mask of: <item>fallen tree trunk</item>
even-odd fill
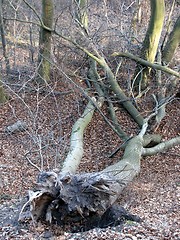
[[[176,137],[174,138],[169,140],[165,142],[160,143],[157,145],[151,148],[144,148],[142,154],[144,156],[151,156],[161,152],[180,144],[180,137]]]
[[[179,78],[180,78],[180,74],[172,69],[168,67],[160,65],[161,64],[152,63],[143,59],[132,54],[127,52],[116,52],[111,55],[113,56],[126,57],[131,59],[145,66],[159,70],[160,70],[167,73],[175,76]]]
[[[71,174],[75,174],[83,155],[83,137],[84,131],[87,126],[90,122],[92,118],[95,109],[97,104],[99,107],[103,104],[103,100],[101,97],[98,102],[97,102],[95,98],[92,98],[87,105],[85,110],[81,117],[76,121],[72,129],[71,140],[70,145],[70,149],[68,154],[64,162],[63,167],[61,171],[62,174],[71,173]]]
[[[47,221],[62,224],[66,222],[70,223],[82,221],[91,222],[94,224],[98,218],[98,222],[105,218],[107,211],[111,211],[111,210],[125,187],[137,176],[140,171],[142,156],[153,154],[178,144],[180,143],[180,137],[171,140],[163,143],[159,143],[162,138],[158,135],[151,135],[145,136],[146,131],[150,117],[144,121],[143,127],[139,134],[128,141],[122,159],[115,164],[106,168],[102,171],[93,173],[74,174],[81,160],[83,149],[83,132],[85,128],[90,121],[96,106],[89,102],[83,114],[74,125],[71,138],[71,146],[70,151],[64,163],[61,173],[49,172],[41,172],[38,177],[37,185],[35,191],[29,191],[29,199],[22,209],[20,216],[20,220],[22,220],[22,214],[26,206],[30,205],[30,212],[32,219],[36,220],[40,219],[44,219]],[[156,146],[152,148],[152,153],[147,147],[147,151],[145,147],[149,145],[153,140]]]

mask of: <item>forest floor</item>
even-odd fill
[[[179,189],[180,185],[179,172],[179,162],[180,154],[179,147],[175,147],[165,152],[149,157],[142,159],[142,165],[140,174],[124,191],[118,203],[131,213],[139,216],[143,220],[141,223],[125,222],[122,226],[110,227],[103,229],[96,228],[89,231],[78,233],[69,233],[68,224],[63,227],[53,226],[39,222],[35,226],[31,220],[24,223],[17,223],[18,215],[22,206],[23,197],[27,194],[27,190],[32,189],[38,174],[38,170],[31,163],[44,170],[50,170],[58,168],[68,151],[70,134],[72,126],[85,107],[86,101],[77,90],[65,84],[65,81],[60,81],[56,88],[54,94],[35,92],[26,93],[18,91],[11,92],[11,99],[0,108],[0,137],[1,141],[0,148],[0,162],[1,180],[0,185],[1,189],[0,196],[0,239],[95,239],[155,239],[178,240],[180,236],[179,224],[180,220],[179,209]],[[112,159],[108,157],[121,143],[121,141],[105,122],[99,113],[95,112],[93,119],[85,132],[84,145],[84,155],[78,172],[87,172],[98,171],[115,162],[121,157],[123,152],[119,151]],[[170,103],[167,107],[167,114],[162,122],[156,132],[162,134],[163,140],[170,139],[179,134],[179,110],[180,104],[178,99]],[[138,127],[131,119],[125,111],[120,107],[118,114],[118,119],[121,124],[130,134],[134,134],[138,131]],[[6,131],[7,127],[18,120],[24,121],[28,128],[22,132],[17,132],[10,134]],[[147,107],[148,102],[144,101],[142,105]],[[58,93],[70,91],[69,93],[62,95]],[[107,114],[103,108],[102,113]]]
[[[128,221],[119,226],[109,227],[103,229],[97,228],[87,231],[77,233],[74,227],[74,233],[70,232],[70,227],[67,222],[64,227],[40,222],[34,224],[30,219],[25,222],[18,222],[18,217],[28,191],[33,189],[40,169],[45,171],[59,169],[69,150],[69,146],[71,130],[74,123],[82,113],[85,108],[87,100],[78,86],[86,88],[83,72],[88,73],[82,64],[82,72],[78,75],[76,71],[72,78],[53,69],[51,85],[44,89],[38,88],[32,84],[33,69],[24,67],[22,72],[16,72],[20,75],[12,75],[6,82],[6,89],[11,98],[4,104],[0,106],[0,240],[18,239],[27,240],[27,239],[78,240],[122,240],[180,240],[180,220],[179,207],[180,189],[179,166],[180,153],[179,146],[153,156],[142,159],[140,174],[124,190],[118,203],[131,213],[137,215],[143,220],[139,223]],[[84,154],[78,172],[97,172],[116,162],[122,157],[123,152],[121,149],[112,159],[108,156],[123,143],[120,139],[107,124],[102,117],[102,113],[110,120],[105,103],[100,113],[96,111],[91,122],[85,131],[84,142]],[[161,134],[163,140],[170,139],[180,134],[179,118],[180,114],[180,102],[177,98],[167,105],[167,114],[157,129],[152,132]],[[132,137],[140,131],[138,127],[119,103],[115,103],[117,118],[124,131]],[[123,60],[118,78],[122,87],[127,90],[123,85],[134,71],[136,65],[130,60]],[[144,117],[152,111],[153,107],[152,89],[142,98],[137,99],[137,106]],[[63,56],[70,65],[78,62],[79,52],[68,46],[65,52],[59,45]],[[118,25],[121,19],[123,29],[128,32],[130,26],[125,24],[131,22],[133,11],[128,7],[125,15],[118,16]],[[9,134],[6,128],[19,120],[24,121],[28,129]],[[16,49],[17,56],[16,63],[22,67],[23,59],[28,58],[27,50],[22,49]],[[140,40],[146,30],[147,14],[147,8],[142,8],[145,19],[142,23],[139,30]],[[111,48],[114,43],[123,49],[121,41],[111,38],[109,42]],[[179,64],[179,55],[174,58],[173,67]],[[72,51],[74,55],[70,62],[67,51]],[[108,21],[114,22],[114,15],[110,12]],[[97,4],[97,8],[99,12],[96,16],[97,20],[102,9]],[[69,75],[71,66],[66,65],[66,69]],[[135,53],[137,49],[133,44],[132,49]],[[148,130],[150,134],[153,130]],[[132,1],[123,1],[127,3]]]

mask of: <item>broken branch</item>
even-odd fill
[[[131,59],[135,61],[140,63],[141,64],[149,67],[152,68],[163,71],[167,73],[175,76],[179,78],[180,78],[180,74],[172,69],[171,68],[160,65],[161,64],[152,63],[143,59],[132,54],[127,52],[116,52],[111,55],[115,57],[117,56],[122,57],[126,57]]]

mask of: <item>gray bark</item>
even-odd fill
[[[92,118],[94,112],[96,108],[95,106],[96,104],[100,106],[103,103],[99,102],[98,101],[97,103],[95,98],[91,98],[93,99],[88,103],[84,112],[80,118],[76,121],[72,129],[71,140],[70,145],[70,149],[68,154],[64,162],[63,167],[61,171],[62,174],[66,174],[70,173],[71,174],[75,174],[83,155],[83,139],[84,131],[87,126],[90,122]]]
[[[118,53],[114,52],[112,56],[116,56],[125,57],[135,60],[137,62],[138,62],[143,65],[146,66],[159,70],[177,77],[180,78],[180,74],[172,69],[168,67],[163,66],[159,64],[152,63],[141,58],[127,52],[116,52]]]
[[[171,61],[177,48],[178,48],[180,41],[180,16],[179,16],[175,23],[174,27],[168,38],[167,42],[163,50],[162,55],[163,62],[165,62],[167,64]]]
[[[25,122],[18,120],[18,121],[11,125],[6,127],[5,131],[9,134],[10,134],[20,131],[25,131],[27,128],[27,126]]]
[[[158,153],[160,153],[179,144],[180,144],[180,137],[176,137],[172,139],[161,143],[154,147],[150,148],[144,148],[142,154],[144,156],[149,156],[154,155]]]
[[[151,135],[145,136],[148,125],[148,120],[156,114],[151,114],[144,122],[143,126],[139,134],[128,141],[122,159],[100,172],[94,173],[90,173],[74,174],[80,162],[83,151],[83,139],[84,129],[91,120],[95,107],[91,102],[89,102],[82,116],[77,121],[73,127],[71,139],[71,148],[62,170],[59,174],[54,172],[41,172],[38,177],[37,186],[35,191],[29,191],[29,199],[21,211],[20,218],[22,221],[22,214],[25,207],[29,204],[31,211],[31,215],[34,220],[38,220],[40,218],[44,218],[51,223],[53,219],[61,223],[67,221],[76,221],[77,217],[80,220],[87,218],[95,214],[100,217],[116,202],[124,188],[137,176],[140,171],[142,156],[154,154],[169,148],[180,143],[180,137],[161,143],[159,143],[162,138],[158,135]],[[144,148],[153,141],[156,146],[151,148]]]

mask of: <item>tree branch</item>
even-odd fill
[[[147,134],[149,135],[145,135],[143,138],[143,147],[145,147],[151,145],[152,148],[152,144],[154,146],[160,143],[162,138],[161,135],[157,134]]]
[[[83,137],[84,131],[87,126],[90,122],[92,118],[94,112],[96,108],[95,105],[98,104],[102,104],[98,102],[97,102],[95,98],[92,98],[87,105],[85,110],[81,117],[76,121],[72,129],[71,137],[70,148],[69,152],[65,160],[64,161],[63,166],[61,172],[63,174],[69,174],[67,173],[75,174],[76,171],[79,165],[83,155]]]
[[[42,27],[44,28],[45,26],[42,19],[34,7],[25,0],[22,1],[35,13],[35,14],[39,20]],[[47,29],[46,28],[46,30],[47,30]]]
[[[104,69],[107,74],[108,79],[112,89],[117,96],[122,102],[123,107],[127,110],[132,117],[138,124],[140,126],[142,126],[143,122],[143,118],[136,108],[134,106],[129,100],[121,88],[116,80],[114,75],[104,58],[100,56],[100,54],[94,49],[92,50],[96,53],[94,54],[92,53],[88,50],[77,43],[77,42],[70,38],[59,33],[54,29],[54,30],[45,26],[43,23],[41,18],[39,16],[39,20],[41,24],[41,27],[48,31],[50,31],[57,35],[58,36],[71,43],[79,49],[83,51],[83,52],[87,54],[87,56],[94,60]],[[23,1],[27,2],[25,0]]]
[[[163,66],[159,64],[152,63],[143,59],[132,54],[127,52],[116,52],[111,55],[115,57],[117,56],[122,57],[126,57],[131,59],[137,62],[138,62],[143,65],[159,70],[163,71],[167,73],[175,76],[179,78],[180,78],[180,74],[172,69],[168,67]]]
[[[94,60],[90,58],[89,60],[90,66],[88,74],[89,77],[93,83],[96,90],[97,90],[99,97],[103,97],[105,100],[106,93],[106,89],[102,87],[101,81],[102,82],[101,78],[98,73],[97,70],[97,62]],[[125,132],[122,129],[118,123],[118,122],[113,106],[113,104],[107,99],[109,106],[109,110],[111,117],[113,121],[113,123],[109,123],[111,122],[104,116],[104,114],[102,115],[105,121],[111,128],[122,140],[126,140],[129,139],[129,138]]]
[[[180,136],[178,137],[176,137],[170,140],[160,143],[154,147],[150,148],[144,148],[142,154],[142,156],[149,156],[154,155],[161,152],[166,150],[172,147],[180,144]]]

